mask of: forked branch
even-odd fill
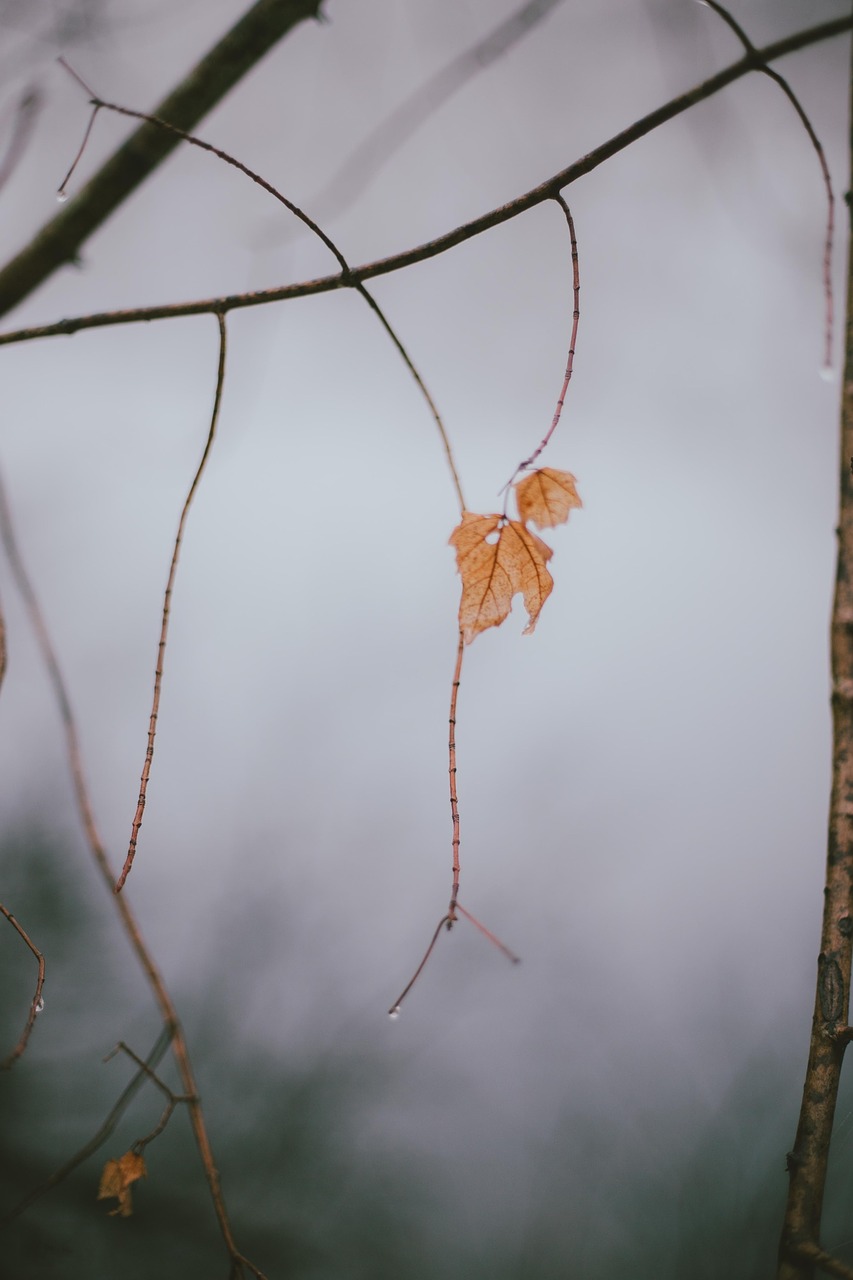
[[[756,57],[744,57],[684,94],[676,96],[523,195],[443,235],[404,252],[332,275],[276,288],[179,303],[136,308],[72,317],[52,324],[28,327],[0,334],[0,346],[50,336],[69,335],[82,330],[203,314],[215,314],[353,287],[368,280],[395,272],[439,255],[554,198],[567,187],[660,126],[756,69]],[[811,27],[757,50],[757,58],[763,64],[853,29],[853,17],[844,17]],[[0,315],[8,309],[3,292],[6,270],[0,273]],[[29,289],[15,297],[15,303],[25,296]]]

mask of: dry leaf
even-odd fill
[[[132,1205],[130,1188],[133,1182],[145,1176],[147,1172],[143,1156],[132,1151],[127,1152],[117,1160],[107,1160],[102,1174],[97,1199],[116,1198],[118,1202],[116,1208],[110,1211],[112,1215],[130,1216],[132,1212]]]
[[[533,522],[540,529],[557,525],[568,520],[571,509],[582,507],[582,502],[577,492],[575,477],[569,472],[548,468],[544,468],[533,472],[515,485],[516,498],[520,520]]]
[[[520,522],[508,520],[497,514],[486,515],[464,512],[461,521],[449,538],[456,551],[457,565],[462,581],[462,596],[459,612],[459,623],[466,645],[487,628],[500,625],[510,613],[513,595],[522,592],[529,619],[524,635],[534,630],[541,608],[554,586],[546,564],[554,552]]]

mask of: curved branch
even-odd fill
[[[758,68],[755,57],[744,57],[684,94],[670,100],[527,193],[439,237],[401,253],[330,276],[271,289],[176,304],[170,304],[77,316],[51,324],[0,333],[0,346],[49,336],[70,335],[82,330],[203,314],[222,314],[235,310],[357,286],[372,278],[390,274],[436,256],[555,197],[568,186],[655,129]],[[853,29],[853,17],[843,17],[798,32],[757,51],[757,58],[763,64]],[[4,308],[2,291],[5,272],[0,272],[0,315]]]

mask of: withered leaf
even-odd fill
[[[516,484],[515,490],[519,516],[522,521],[531,522],[541,529],[555,526],[568,520],[571,509],[582,507],[582,502],[577,492],[575,478],[570,472],[549,468],[542,468],[531,473]]]
[[[117,1160],[108,1160],[103,1169],[97,1199],[114,1198],[118,1201],[116,1208],[110,1211],[111,1215],[131,1216],[132,1212],[131,1187],[132,1183],[145,1176],[147,1172],[143,1156],[131,1150],[127,1152]]]
[[[546,565],[554,552],[521,522],[508,520],[497,514],[482,515],[466,511],[449,539],[456,552],[458,570],[462,579],[462,595],[459,612],[459,623],[466,645],[487,628],[501,625],[511,610],[512,599],[517,592],[522,592],[529,619],[524,635],[533,631],[544,603],[553,588],[553,580]]]

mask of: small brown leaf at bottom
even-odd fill
[[[577,492],[575,478],[570,472],[549,468],[542,468],[531,473],[516,484],[515,490],[520,520],[531,522],[541,529],[555,526],[568,520],[571,509],[582,507],[582,502]]]
[[[464,511],[461,522],[452,533],[450,540],[456,551],[457,565],[462,581],[462,595],[459,612],[459,625],[467,645],[484,630],[501,624],[509,614],[513,596],[521,591],[529,619],[524,635],[533,631],[544,603],[553,588],[553,580],[546,565],[553,553],[550,547],[518,521],[506,521],[498,514],[482,515]]]
[[[132,1212],[131,1186],[133,1182],[147,1175],[146,1165],[143,1156],[131,1150],[127,1152],[117,1160],[108,1160],[103,1168],[97,1199],[114,1198],[118,1201],[116,1208],[110,1211],[111,1215],[131,1216]]]

